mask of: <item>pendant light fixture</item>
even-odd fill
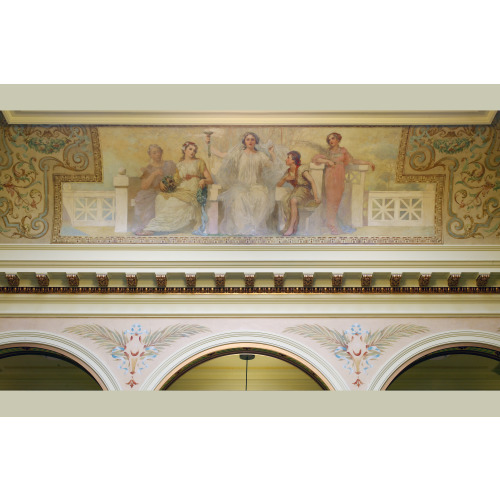
[[[248,375],[248,361],[254,359],[255,357],[255,355],[251,354],[240,354],[239,358],[246,361],[245,386],[245,391],[247,391]]]

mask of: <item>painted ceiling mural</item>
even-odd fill
[[[268,126],[264,127],[66,126],[0,126],[0,243],[105,244],[109,243],[170,244],[424,244],[497,243],[500,236],[500,158],[499,115],[491,126],[341,127]]]

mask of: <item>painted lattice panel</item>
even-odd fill
[[[64,201],[65,205],[72,220],[72,224],[76,226],[114,226],[116,210],[115,207],[115,197],[103,192],[103,196],[83,196],[67,197]]]
[[[420,226],[425,225],[424,218],[424,206],[423,193],[391,192],[369,192],[368,209],[368,226]]]

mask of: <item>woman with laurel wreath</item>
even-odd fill
[[[175,232],[185,228],[199,226],[201,222],[201,207],[197,195],[199,190],[214,182],[204,161],[196,156],[198,147],[194,142],[186,141],[182,147],[182,157],[177,165],[177,169],[174,175],[175,190],[171,192],[162,192],[157,195],[155,203],[156,215],[144,229],[151,234],[158,232]]]

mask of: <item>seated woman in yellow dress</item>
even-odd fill
[[[196,144],[188,141],[182,146],[183,156],[178,164],[174,177],[176,187],[173,192],[162,192],[157,195],[155,202],[155,216],[144,229],[150,234],[157,232],[171,232],[192,229],[200,225],[202,210],[197,194],[199,189],[203,189],[208,185],[213,183],[211,175],[204,161],[196,156],[198,148]]]
[[[308,165],[301,165],[301,156],[299,152],[295,151],[291,151],[287,154],[286,165],[289,167],[287,172],[277,184],[277,188],[282,186],[287,182],[294,186],[292,191],[283,203],[283,208],[286,220],[284,236],[291,236],[296,232],[299,221],[299,206],[305,206],[309,205],[320,204],[316,185],[310,173]]]

